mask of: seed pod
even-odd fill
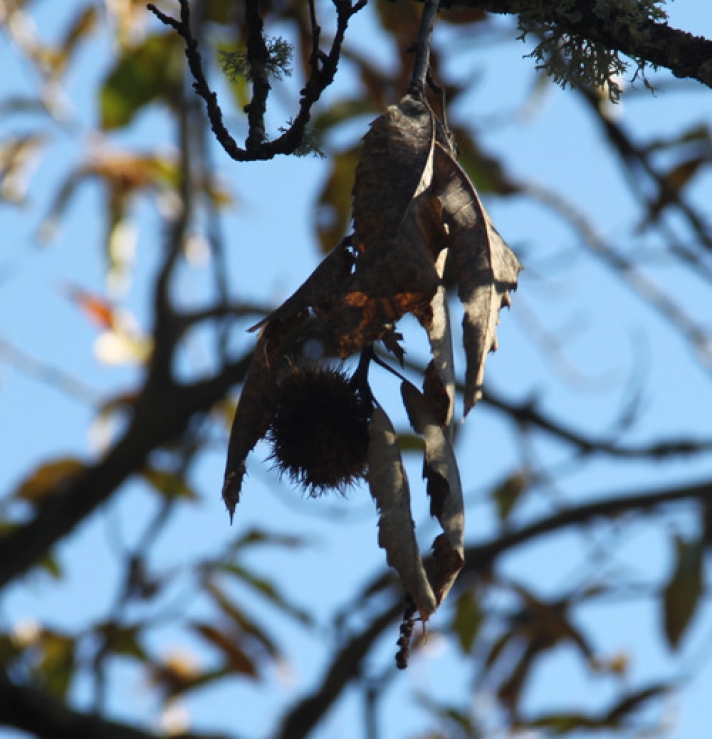
[[[311,496],[318,496],[330,488],[342,492],[364,475],[367,464],[368,440],[368,422],[371,412],[371,402],[364,398],[342,369],[311,363],[292,365],[278,378],[275,411],[267,436],[272,448],[271,458],[280,474],[287,474],[292,482],[300,486]]]

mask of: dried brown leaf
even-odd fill
[[[446,429],[449,441],[453,442],[453,422],[456,385],[450,315],[445,286],[439,285],[431,302],[432,319],[427,329],[431,350],[432,360],[426,369],[423,387],[424,393],[436,415],[438,422]],[[448,250],[442,250],[436,263],[436,269],[441,279],[444,271]]]
[[[228,451],[222,497],[232,520],[239,499],[242,483],[246,470],[245,459],[259,439],[265,435],[274,413],[275,389],[278,357],[273,349],[271,352],[263,329],[254,354],[250,369],[246,378],[234,417],[228,445]]]
[[[436,134],[432,111],[422,102],[407,94],[397,105],[389,107],[385,114],[376,119],[363,140],[363,149],[355,175],[353,194],[353,215],[357,245],[366,252],[375,249],[381,251],[384,245],[398,239],[404,218],[416,197],[430,186],[432,175],[432,151]]]
[[[501,307],[509,304],[509,291],[516,289],[518,274],[522,266],[494,227],[467,175],[457,163],[449,150],[437,143],[434,152],[434,187],[442,206],[444,221],[449,232],[451,254],[454,264],[459,296],[465,307],[464,330],[464,341],[467,359],[465,398],[465,415],[482,396],[485,358],[488,352],[497,349],[496,330]]]
[[[404,470],[395,432],[387,414],[378,406],[374,411],[369,428],[369,471],[367,477],[371,493],[379,509],[379,545],[386,550],[387,561],[398,573],[401,582],[412,598],[423,620],[427,621],[437,606],[436,598],[430,585],[419,552],[411,513],[408,481]]]
[[[320,263],[303,284],[280,306],[261,321],[249,330],[254,331],[260,328],[265,328],[269,339],[274,342],[279,340],[298,323],[305,321],[310,308],[319,313],[328,313],[336,300],[342,286],[353,268],[353,258],[348,249],[350,239],[347,237],[340,242]]]
[[[444,533],[435,539],[434,546],[433,564],[428,566],[430,581],[439,604],[449,591],[464,563],[464,504],[456,459],[444,428],[439,423],[425,396],[411,383],[404,381],[400,387],[405,407],[414,430],[425,440],[423,475],[427,482],[427,491],[431,501],[431,514],[437,518]]]
[[[426,327],[431,321],[430,304],[440,282],[434,263],[436,255],[446,242],[441,228],[440,205],[430,194],[433,173],[432,160],[436,126],[433,114],[426,104],[408,95],[375,121],[365,137],[360,161],[356,171],[353,193],[353,214],[356,245],[359,253],[354,272],[345,289],[346,309],[339,323],[342,355],[353,353],[365,344],[382,338],[405,313],[412,313]]]

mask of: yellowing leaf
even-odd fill
[[[38,670],[45,688],[52,695],[62,697],[67,693],[74,674],[75,660],[75,639],[67,635],[51,631],[43,631],[37,645],[41,656],[39,661]]]
[[[164,470],[153,467],[147,467],[142,470],[141,475],[150,485],[154,489],[167,499],[180,498],[193,501],[198,500],[198,496],[191,486],[187,483],[183,476],[168,470]]]
[[[86,465],[78,459],[71,457],[65,457],[44,464],[36,468],[19,486],[15,492],[15,497],[24,500],[34,503],[41,503],[47,496],[59,494],[64,486],[86,470]]]
[[[29,185],[30,177],[41,150],[46,144],[46,136],[38,134],[19,136],[10,136],[0,143],[0,199],[16,204],[24,202]]]
[[[475,593],[471,591],[465,591],[458,599],[456,603],[452,626],[454,634],[456,635],[462,650],[465,654],[470,654],[483,621],[484,616]]]

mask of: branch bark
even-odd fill
[[[104,458],[47,500],[28,523],[10,530],[0,538],[0,589],[13,579],[33,566],[51,547],[68,534],[85,518],[112,495],[125,480],[141,469],[151,451],[163,446],[183,430],[194,415],[205,411],[225,396],[230,389],[244,379],[251,361],[251,354],[225,368],[221,373],[207,380],[188,386],[172,385],[161,392],[153,382],[137,404],[132,422],[124,435]]]
[[[540,536],[574,525],[587,523],[596,518],[610,518],[630,512],[642,513],[662,505],[692,500],[712,500],[712,479],[698,484],[636,494],[625,493],[604,497],[591,503],[567,509],[534,522],[515,531],[498,536],[485,543],[468,547],[465,551],[465,565],[461,573],[476,573],[491,567],[497,557]],[[401,602],[396,601],[372,621],[370,626],[342,647],[324,677],[320,688],[296,705],[286,719],[276,739],[302,739],[317,724],[347,686],[361,675],[361,667],[369,649],[385,630],[400,619],[403,610]],[[401,589],[400,583],[392,571],[388,571],[366,585],[357,603],[369,602],[368,594],[382,593],[388,588]]]
[[[6,673],[0,669],[0,725],[11,726],[47,739],[130,739],[158,739],[158,735],[144,731],[125,724],[101,718],[94,714],[87,714],[70,708],[44,691],[32,686],[19,685],[11,681]],[[226,739],[224,735],[184,733],[173,736],[177,739]]]
[[[465,554],[466,563],[463,572],[474,572],[490,565],[501,554],[538,537],[574,525],[586,523],[596,518],[610,518],[631,512],[645,512],[662,505],[691,500],[705,501],[712,500],[712,480],[696,484],[671,488],[659,491],[636,494],[619,494],[602,498],[588,504],[565,509],[556,514],[541,519],[519,529],[502,535],[484,544],[472,546],[466,549]]]
[[[375,618],[367,628],[344,645],[335,657],[323,680],[320,688],[298,703],[286,717],[275,739],[302,739],[308,735],[338,698],[344,689],[352,680],[360,676],[362,664],[369,654],[371,648],[386,628],[399,618],[403,609],[402,602],[396,602]]]
[[[594,3],[589,0],[578,0],[573,7],[566,3],[541,3],[542,11],[540,21],[554,23],[567,33],[580,35],[596,43],[600,43],[636,59],[644,59],[651,64],[669,69],[676,77],[695,79],[712,88],[712,41],[651,20],[640,23],[634,27],[602,21],[594,12]],[[492,13],[517,15],[525,11],[532,18],[531,2],[527,0],[441,0],[441,8],[457,7],[482,9]],[[578,15],[578,20],[572,20],[574,9]]]

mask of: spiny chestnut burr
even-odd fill
[[[303,363],[288,367],[278,379],[275,409],[267,438],[272,447],[271,458],[280,474],[287,474],[292,482],[300,486],[311,496],[318,496],[330,488],[342,492],[365,474],[367,464],[368,424],[373,405],[342,369],[313,363]]]

